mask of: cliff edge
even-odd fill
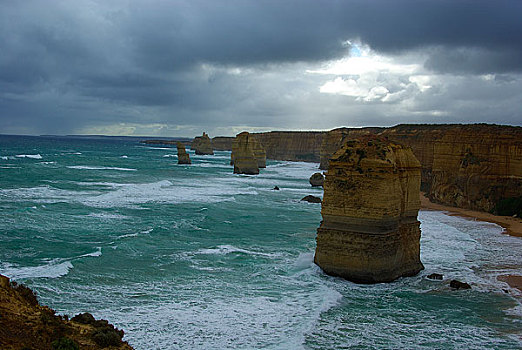
[[[68,317],[55,315],[55,311],[48,307],[39,305],[36,297],[33,291],[25,286],[10,282],[7,277],[0,275],[0,350],[15,350],[26,349],[43,350],[66,349],[82,349],[95,350],[99,349],[126,350],[133,349],[127,343],[122,341],[123,331],[119,330],[104,320],[96,320],[89,314],[80,314],[68,321]]]
[[[423,267],[420,258],[420,225],[417,216],[420,205],[419,195],[420,181],[420,165],[410,148],[391,142],[383,137],[368,135],[359,139],[349,141],[331,157],[324,185],[324,194],[321,212],[323,219],[317,233],[317,245],[314,261],[328,274],[342,277],[355,282],[364,283],[390,282],[402,276],[416,275]]]

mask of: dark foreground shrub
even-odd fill
[[[53,350],[79,350],[79,346],[75,341],[70,339],[66,337],[63,337],[59,339],[52,342],[51,345]]]
[[[122,337],[118,331],[114,329],[107,328],[101,329],[102,328],[95,330],[92,336],[92,338],[100,347],[116,346],[120,345]]]
[[[510,216],[517,215],[518,217],[522,217],[522,197],[514,197],[510,198],[506,198],[499,201],[496,206],[494,212],[498,215],[506,216]]]
[[[36,294],[28,287],[23,284],[19,284],[15,282],[11,282],[11,284],[12,288],[16,290],[23,299],[24,299],[32,305],[38,305],[38,302]]]

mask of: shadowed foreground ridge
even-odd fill
[[[78,315],[69,320],[65,317],[55,315],[55,311],[48,307],[39,305],[36,297],[32,290],[24,286],[9,281],[7,277],[0,275],[0,350],[11,350],[30,349],[34,350],[75,349],[86,349],[93,350],[98,349],[129,350],[133,349],[127,343],[122,341],[123,331],[116,328],[105,320],[96,320],[88,313]]]
[[[315,262],[328,274],[342,277],[355,282],[364,283],[390,282],[400,277],[416,275],[423,267],[420,258],[420,225],[417,216],[420,205],[419,195],[420,181],[420,164],[409,147],[401,146],[379,136],[369,135],[348,142],[332,156],[324,185],[324,196],[321,214],[324,219],[318,229]]]

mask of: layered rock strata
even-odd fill
[[[7,277],[0,275],[0,349],[4,350],[35,349],[87,349],[92,350],[110,347],[110,349],[129,350],[133,349],[126,342],[122,342],[123,331],[119,330],[104,320],[95,320],[90,314],[83,314],[76,316],[70,320],[66,317],[56,315],[54,310],[48,307],[39,305],[36,296],[32,290],[24,286],[9,281]],[[88,322],[85,322],[86,316],[88,315]]]
[[[204,132],[203,132],[202,136],[196,137],[194,139],[192,143],[191,149],[195,150],[195,154],[198,155],[212,155],[214,154],[211,141],[208,135]]]
[[[232,147],[232,143],[234,139],[234,137],[227,137],[219,136],[211,139],[213,150],[222,151],[231,151]]]
[[[253,134],[262,145],[266,152],[266,158],[270,159],[290,161],[299,161],[318,162],[320,158],[320,149],[322,141],[323,132],[295,132],[291,131],[287,132],[279,131],[273,131],[275,132],[257,133]]]
[[[186,152],[185,147],[181,142],[178,142],[177,144],[177,148],[178,164],[191,164],[191,160],[189,154]]]
[[[417,216],[420,205],[419,195],[420,181],[420,164],[409,147],[405,147],[382,138],[371,135],[354,141],[347,142],[331,159],[324,185],[324,194],[321,212],[323,219],[317,233],[317,245],[314,261],[328,274],[342,277],[355,282],[367,283],[390,282],[402,276],[413,276],[424,268],[420,260],[420,226]]]
[[[256,158],[258,168],[266,168],[266,153],[262,145],[258,140],[256,136],[247,132],[243,132],[238,134],[232,143],[232,149],[230,165],[234,165],[234,161],[235,153],[237,153],[238,147],[241,142],[245,142],[245,135],[248,135],[247,139],[249,144],[249,146],[252,150],[255,160]]]
[[[238,134],[233,142],[232,147],[232,157],[231,161],[234,166],[234,173],[239,174],[244,174],[255,175],[259,174],[258,160],[255,155],[254,150],[254,145],[257,141],[247,132],[243,132]]]

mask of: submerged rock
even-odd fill
[[[315,173],[310,177],[309,181],[312,187],[322,187],[324,183],[324,177],[322,173],[318,172],[316,173]]]
[[[308,195],[301,199],[301,201],[305,201],[311,203],[320,203],[322,202],[321,198],[312,195]]]
[[[234,173],[239,174],[244,174],[255,175],[259,174],[259,170],[258,161],[255,156],[253,147],[254,147],[255,142],[252,136],[247,132],[243,132],[238,134],[233,142],[232,147],[232,160],[234,167]]]
[[[443,275],[441,274],[435,273],[433,273],[427,276],[428,279],[437,280],[443,280]]]
[[[324,195],[321,214],[323,219],[317,233],[317,244],[314,261],[328,274],[342,277],[355,282],[364,283],[390,282],[402,276],[413,276],[424,268],[420,260],[420,225],[417,216],[420,205],[419,193],[420,185],[420,164],[413,154],[410,148],[393,143],[384,138],[371,135],[347,142],[330,160],[324,186]]]
[[[59,316],[49,307],[39,305],[35,293],[26,286],[9,281],[7,277],[0,275],[0,349],[103,349],[110,345],[112,349],[132,349],[127,343],[122,341],[124,332],[116,328],[105,320],[96,320],[91,314],[81,314],[69,320],[67,316]]]
[[[185,147],[181,142],[177,142],[178,163],[179,164],[191,164],[191,160],[188,153],[186,152]]]
[[[462,289],[471,289],[471,286],[467,283],[456,280],[451,280],[450,283],[450,287],[457,290]]]
[[[208,135],[204,132],[203,132],[202,136],[196,137],[193,140],[191,148],[195,150],[195,154],[198,155],[212,155],[214,154],[211,141]]]

